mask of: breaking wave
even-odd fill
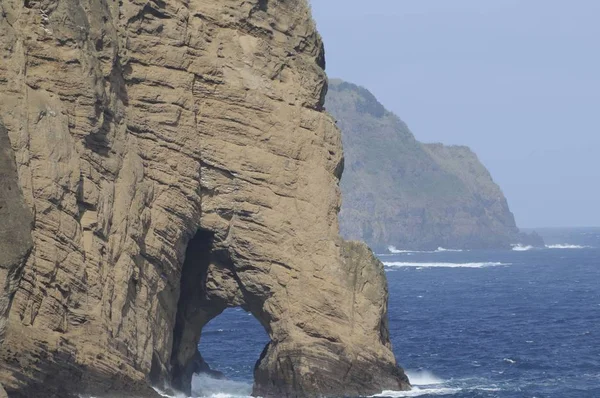
[[[402,250],[398,249],[394,246],[390,245],[388,248],[389,253],[394,254],[420,253],[431,253],[452,252],[462,252],[465,250],[459,249],[448,249],[441,247],[439,247],[435,250],[428,250],[430,251],[424,250],[421,251],[417,250]]]
[[[546,245],[546,248],[551,249],[582,249],[589,248],[589,246],[585,246],[569,244],[555,244],[553,245]]]
[[[452,395],[457,393],[461,391],[461,388],[444,387],[436,388],[427,388],[413,387],[412,391],[383,391],[382,393],[371,396],[374,397],[398,398],[405,397],[417,397],[421,396]]]
[[[394,246],[390,245],[389,247],[388,245],[388,251],[393,254],[407,253],[411,253],[415,251],[405,250],[400,250],[398,249]]]
[[[481,268],[497,266],[501,266],[512,265],[512,263],[492,262],[482,262],[460,263],[436,262],[425,263],[417,262],[382,262],[387,267],[394,267],[392,268],[401,267],[430,268]]]
[[[415,371],[407,370],[406,373],[413,387],[412,391],[384,391],[379,394],[373,395],[373,397],[387,397],[391,398],[402,397],[416,397],[426,395],[441,395],[454,394],[460,391],[460,388],[450,387],[445,387],[441,386],[445,381],[426,370],[421,370]]]
[[[438,247],[438,249],[434,252],[461,252],[464,250],[460,249],[447,249],[442,247]]]
[[[529,245],[525,246],[526,245],[517,244],[512,246],[512,250],[515,251],[528,251],[534,249],[534,247]]]
[[[186,395],[183,394],[169,395],[166,393],[157,388],[153,388],[161,397],[168,398],[187,398]],[[82,398],[84,397],[79,397]]]
[[[388,390],[371,397],[390,398],[417,397],[424,396],[442,396],[453,395],[462,392],[473,392],[477,391],[496,392],[502,390],[495,385],[489,385],[489,380],[480,380],[482,384],[473,385],[473,379],[454,380],[443,380],[432,373],[426,370],[413,371],[407,370],[406,373],[413,387],[411,391],[396,391]]]
[[[583,249],[590,248],[590,246],[586,246],[571,244],[553,244],[551,245],[546,245],[545,248],[548,249]],[[531,250],[536,249],[535,247],[528,245],[514,244],[516,245],[512,245],[512,250],[515,251],[527,251]]]

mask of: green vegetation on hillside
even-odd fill
[[[342,234],[351,239],[363,239],[378,251],[390,245],[405,249],[466,248],[506,248],[520,240],[519,232],[502,191],[495,183],[487,170],[469,148],[462,146],[447,146],[440,144],[424,144],[417,141],[405,123],[388,110],[366,89],[340,80],[331,80],[326,100],[326,109],[335,117],[342,132],[345,155],[345,169],[341,183],[343,198],[340,220]]]

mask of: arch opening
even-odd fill
[[[270,340],[264,328],[252,314],[241,307],[227,309],[208,323],[204,328],[197,348],[205,362],[210,368],[202,373],[194,375],[192,379],[192,396],[211,396],[222,393],[237,396],[251,395],[254,378],[254,369],[265,347]]]
[[[261,299],[250,293],[245,289],[227,248],[214,243],[217,239],[213,232],[200,229],[188,244],[180,282],[180,295],[178,303],[169,370],[170,385],[173,389],[195,397],[208,396],[221,392],[225,389],[234,395],[250,395],[253,383],[255,363],[259,362],[266,347],[270,341],[268,317],[263,316]]]

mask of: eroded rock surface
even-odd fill
[[[6,129],[0,119],[0,345],[3,341],[5,333],[7,316],[26,261],[33,245],[31,234],[32,218],[31,213],[25,203],[19,184],[14,154]]]
[[[387,292],[382,266],[364,246],[339,240],[337,216],[341,201],[338,182],[343,166],[340,135],[331,118],[321,110],[326,90],[323,48],[305,0],[279,1],[206,0],[174,1],[41,0],[33,1],[2,0],[0,7],[0,115],[11,145],[1,144],[2,177],[7,171],[5,155],[14,156],[22,201],[33,216],[33,223],[22,222],[24,236],[32,227],[33,249],[29,257],[26,241],[16,258],[26,260],[20,271],[2,288],[1,299],[12,298],[5,341],[0,350],[0,380],[11,397],[66,397],[81,393],[103,396],[151,397],[150,384],[188,390],[190,374],[204,365],[196,349],[204,324],[228,307],[241,306],[252,312],[265,328],[271,340],[257,364],[254,392],[265,397],[286,396],[361,395],[409,387],[390,349],[386,320]]]
[[[11,146],[6,129],[0,119],[0,347],[3,343],[7,325],[8,314],[23,271],[24,266],[33,246],[31,231],[32,217],[24,201],[19,185],[14,153]],[[0,398],[7,398],[6,392],[0,382]]]

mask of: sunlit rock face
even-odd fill
[[[293,397],[357,395],[410,388],[390,349],[387,324],[387,288],[382,265],[363,244],[343,242],[338,236],[339,180],[343,166],[340,133],[322,107],[326,88],[323,47],[305,1],[175,0],[160,1],[56,0],[27,1],[3,0],[0,6],[0,65],[1,175],[15,187],[8,194],[0,188],[0,196],[22,215],[15,218],[0,209],[0,224],[14,223],[22,239],[11,258],[0,257],[0,333],[6,332],[0,351],[0,381],[11,397],[70,397],[81,393],[102,396],[152,397],[151,385],[189,390],[191,374],[204,362],[196,350],[203,326],[227,307],[243,306],[261,322],[271,339],[256,367],[254,393],[266,397]]]

